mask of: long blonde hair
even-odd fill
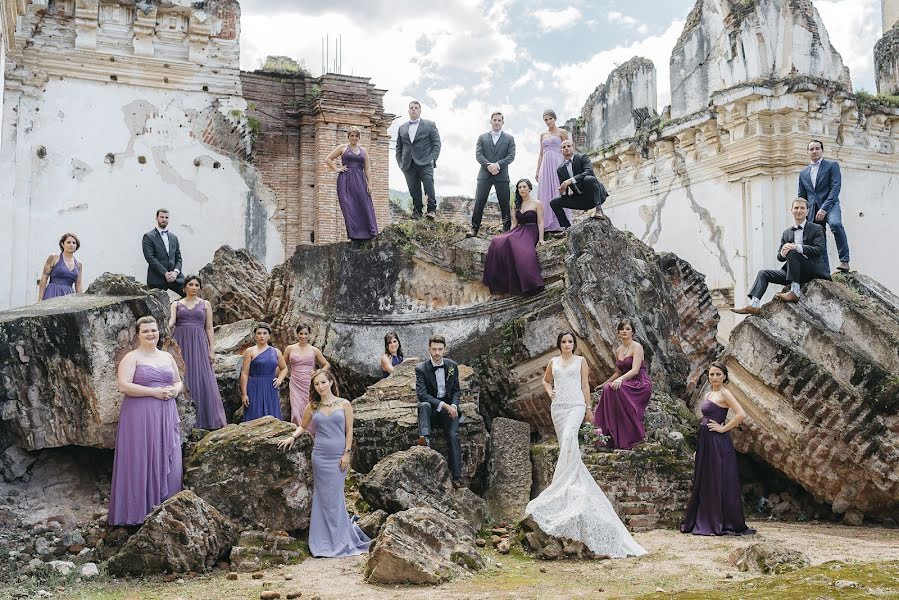
[[[314,383],[317,376],[324,374],[331,383],[331,391],[334,396],[339,396],[339,391],[337,379],[330,369],[321,368],[316,370],[311,373],[309,398],[311,406],[314,412],[319,409],[322,399],[315,387]]]

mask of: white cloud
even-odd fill
[[[639,21],[632,17],[628,16],[621,12],[617,11],[610,11],[607,15],[608,22],[614,24],[619,24],[632,27],[638,25]]]
[[[533,15],[537,21],[542,31],[557,31],[567,29],[577,25],[581,17],[581,12],[576,8],[570,6],[564,9],[560,10],[541,9],[534,11]]]
[[[880,1],[876,0],[818,0],[813,4],[820,14],[835,49],[841,54],[844,64],[849,68],[853,85],[856,90],[863,89],[872,93],[876,91],[873,67],[873,46],[881,35]]]

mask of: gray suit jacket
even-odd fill
[[[514,137],[503,131],[494,146],[491,131],[479,136],[476,146],[476,159],[480,165],[480,169],[477,179],[484,180],[492,178],[496,181],[509,182],[508,165],[514,161],[516,150]],[[491,175],[487,168],[487,164],[496,163],[500,166],[500,172],[496,175]]]
[[[396,146],[396,159],[401,169],[405,171],[409,169],[413,163],[423,166],[430,165],[436,167],[436,162],[441,150],[441,140],[436,125],[433,121],[421,119],[416,134],[414,142],[409,138],[409,122],[405,123],[399,128]]]

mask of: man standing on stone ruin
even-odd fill
[[[510,196],[510,177],[508,171],[509,164],[514,161],[516,150],[514,137],[502,131],[504,118],[501,112],[494,112],[491,116],[491,131],[480,135],[476,144],[476,159],[480,166],[477,182],[474,207],[471,223],[471,231],[466,237],[477,237],[491,186],[495,189],[501,212],[504,231],[509,231],[511,227]]]
[[[183,290],[184,275],[181,271],[182,267],[182,259],[179,242],[176,236],[167,230],[170,214],[167,209],[162,208],[156,211],[157,226],[143,235],[142,246],[143,254],[148,264],[147,275],[147,285],[152,288],[172,290],[183,298],[185,294]]]
[[[777,256],[778,261],[785,263],[783,269],[767,269],[759,271],[749,295],[751,303],[743,308],[733,310],[734,313],[756,315],[760,313],[761,299],[765,293],[769,284],[790,285],[789,291],[775,294],[775,298],[787,302],[797,302],[801,296],[800,285],[817,278],[830,280],[829,271],[824,260],[824,248],[825,242],[823,226],[807,221],[809,202],[803,198],[797,198],[793,201],[791,210],[794,221],[794,225],[783,232]]]
[[[412,219],[421,219],[423,210],[422,187],[427,203],[427,218],[433,220],[436,216],[436,197],[434,189],[434,171],[441,148],[441,141],[435,122],[421,118],[421,104],[414,100],[409,103],[408,112],[410,120],[399,128],[396,144],[396,159],[406,179],[409,192],[412,197],[413,205]]]
[[[808,220],[821,225],[823,230],[825,222],[833,234],[838,251],[840,263],[837,269],[842,272],[848,272],[850,258],[848,240],[841,219],[840,193],[841,189],[841,172],[838,162],[823,159],[823,143],[818,140],[813,140],[808,143],[807,148],[811,163],[799,173],[798,196],[807,199],[809,204]],[[825,265],[829,272],[829,262],[825,240],[823,259]]]

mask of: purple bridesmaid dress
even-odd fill
[[[316,430],[312,456],[313,479],[314,483],[308,541],[311,554],[316,557],[340,557],[357,555],[368,551],[370,540],[350,518],[347,513],[344,488],[347,472],[339,469],[339,462],[344,453],[346,440],[345,414],[342,408],[327,415],[318,410],[314,412],[312,420]]]
[[[146,517],[155,507],[182,489],[182,457],[180,433],[180,422],[175,399],[162,400],[152,397],[137,397],[125,396],[121,406],[116,441],[109,506],[108,521],[111,525],[135,525],[143,523]],[[159,368],[151,365],[137,364],[132,383],[149,387],[164,387],[174,384],[175,378],[171,368]]]
[[[647,371],[646,363],[644,359],[636,376],[623,382],[618,390],[613,389],[610,383],[604,384],[600,401],[594,412],[594,420],[596,428],[601,428],[604,434],[612,437],[608,444],[609,448],[624,449],[631,449],[645,438],[643,418],[652,392],[652,384]],[[625,373],[632,368],[633,357],[629,356],[621,360],[616,360],[616,366],[620,373]]]
[[[80,267],[76,258],[74,267],[71,271],[66,265],[61,253],[59,259],[52,269],[49,275],[49,281],[44,291],[42,300],[71,294],[75,292],[74,286],[79,276]]]
[[[197,415],[194,428],[212,430],[224,427],[227,423],[218,385],[208,355],[209,350],[208,339],[205,329],[206,317],[206,308],[205,301],[201,300],[191,309],[179,301],[176,305],[176,321],[173,335],[180,348],[185,365],[185,383],[195,404]]]
[[[377,226],[372,199],[368,192],[366,178],[364,170],[365,150],[361,148],[359,153],[355,154],[348,144],[341,158],[342,165],[347,167],[346,171],[338,174],[337,181],[337,192],[340,207],[344,217],[348,238],[352,240],[368,240],[374,238],[377,234]]]
[[[564,160],[560,149],[562,141],[560,137],[553,135],[545,135],[541,142],[543,150],[543,157],[540,165],[537,195],[544,208],[544,232],[551,232],[563,231],[550,206],[550,201],[559,195],[560,182],[558,176],[557,170]],[[567,219],[571,222],[571,209],[564,209]]]
[[[492,239],[486,255],[483,279],[483,283],[488,286],[492,294],[501,294],[526,295],[538,293],[544,289],[544,282],[541,276],[539,263],[535,247],[539,239],[536,211],[521,212],[516,209],[516,220],[518,225],[513,229]]]
[[[707,395],[701,407],[702,419],[697,438],[693,487],[692,493],[681,528],[682,532],[697,535],[739,535],[754,534],[755,530],[748,528],[744,518],[740,483],[738,476],[736,453],[729,433],[718,433],[710,431],[707,427],[709,420],[724,424],[728,409],[712,402]]]
[[[278,390],[272,385],[277,376],[278,358],[274,347],[270,346],[251,360],[248,377],[247,388],[247,393],[249,400],[249,406],[245,409],[243,421],[248,421],[267,416],[273,416],[281,421],[280,400]]]

